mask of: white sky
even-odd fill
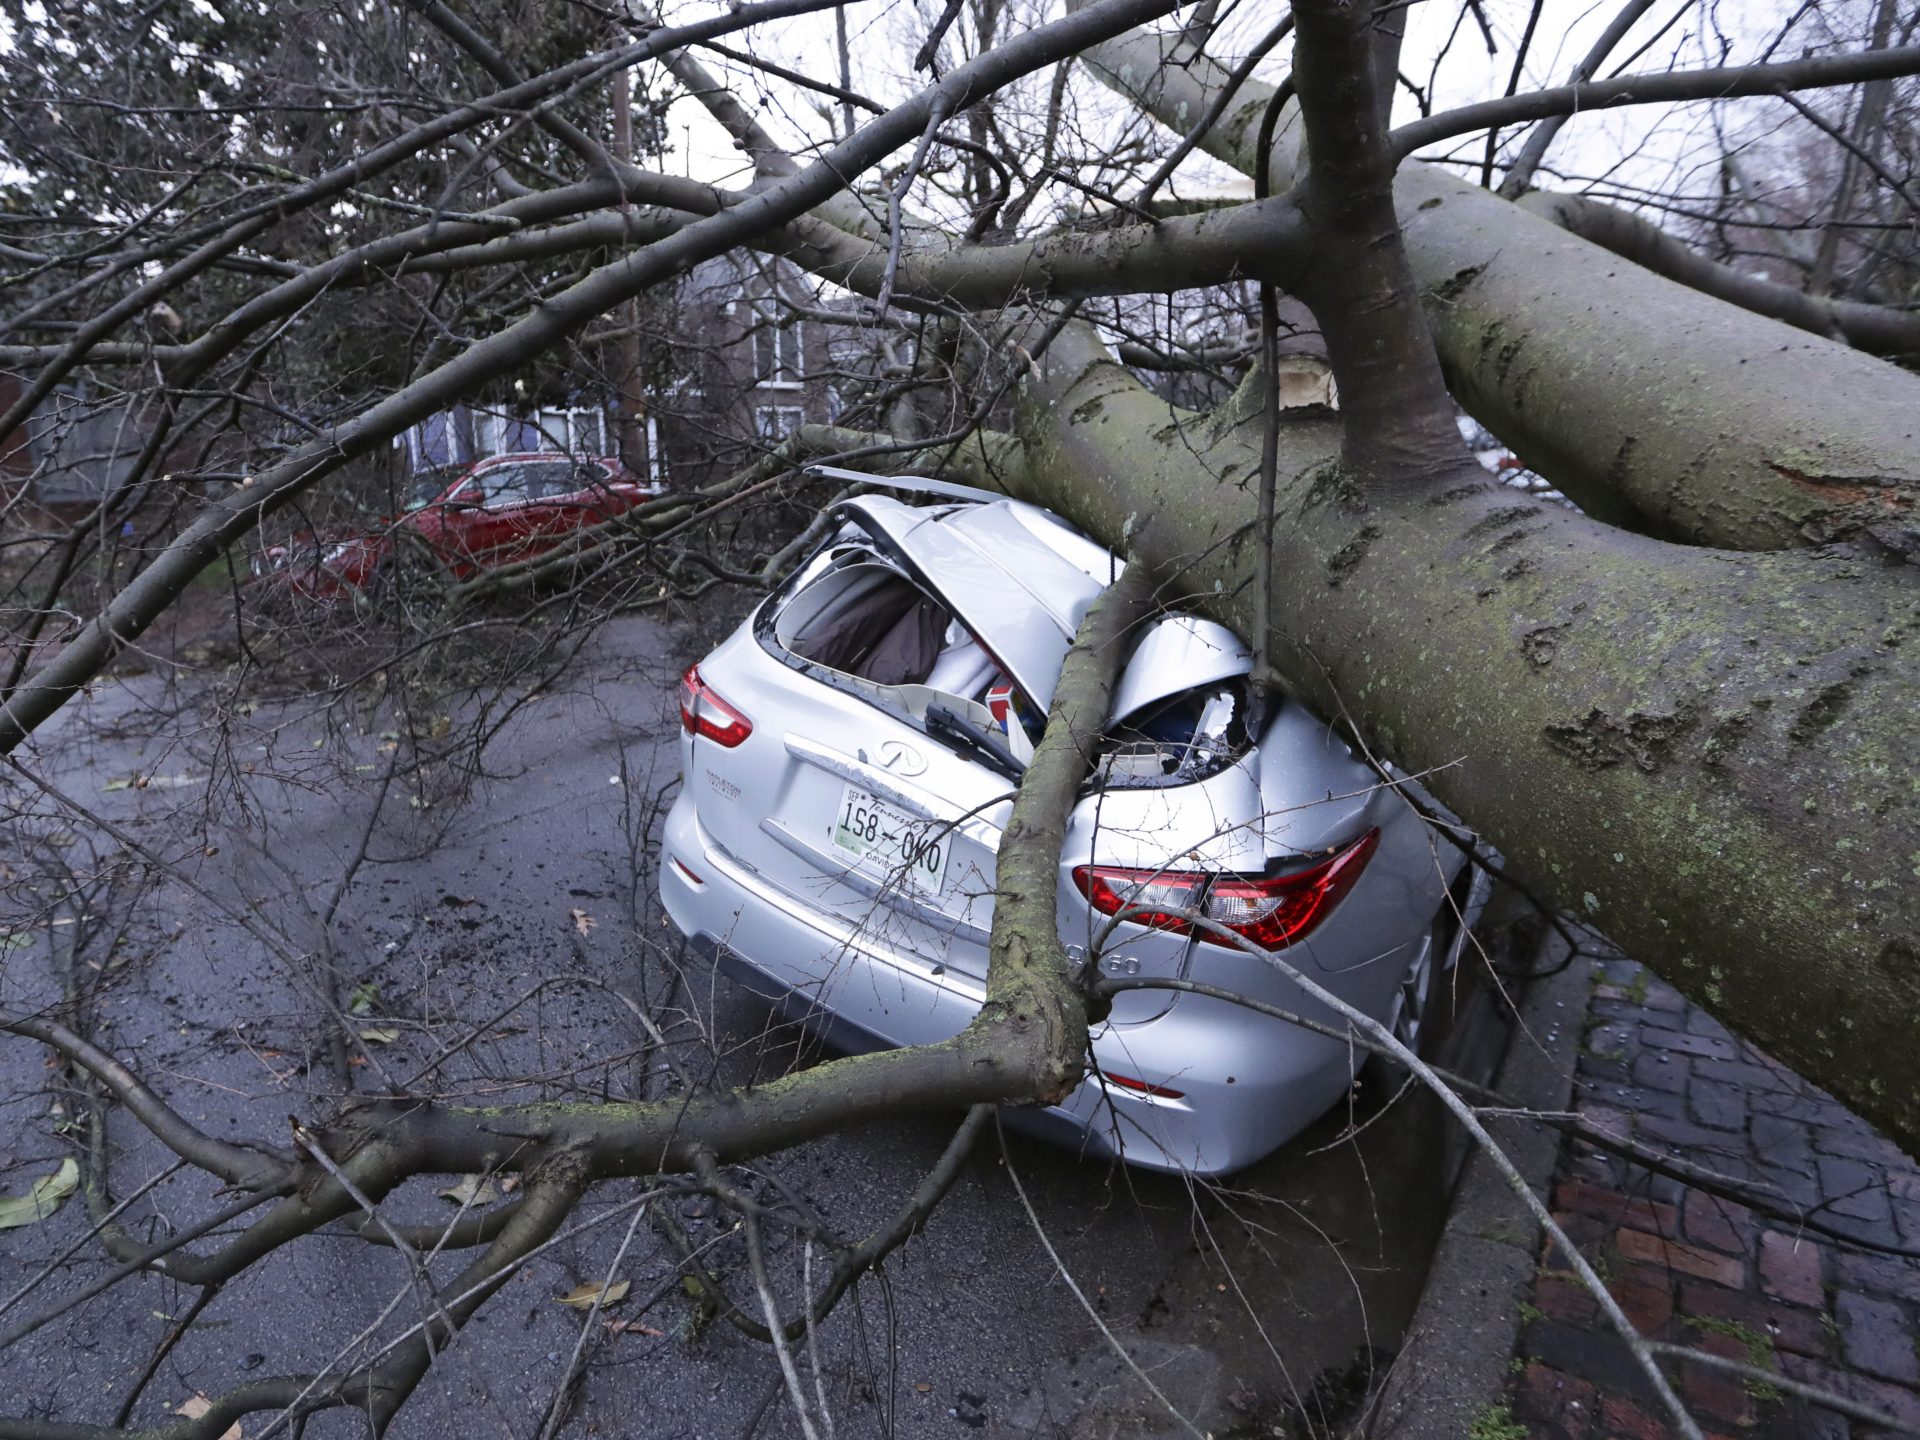
[[[1718,150],[1710,105],[1629,107],[1578,117],[1561,131],[1547,165],[1587,177],[1607,175],[1629,187],[1667,188]],[[1500,53],[1490,58],[1479,26],[1467,18],[1435,71],[1459,10],[1456,0],[1424,0],[1411,8],[1401,69],[1424,87],[1432,75],[1436,110],[1504,94],[1530,0],[1484,0],[1483,7]],[[1778,0],[1662,0],[1628,33],[1603,75],[1664,29],[1657,42],[1630,66],[1635,73],[1718,63],[1718,41],[1702,29],[1710,22],[1734,41],[1731,63],[1752,60],[1770,39],[1786,7]],[[854,89],[882,103],[895,103],[910,92],[905,62],[939,7],[875,2],[848,6]],[[1522,89],[1561,83],[1617,12],[1622,0],[1547,0],[1519,83]],[[816,110],[822,98],[702,53],[709,68],[742,81],[742,98],[758,98],[768,129],[800,150],[830,140],[829,124]],[[721,184],[740,184],[748,175],[730,141],[694,101],[682,100],[667,117],[673,147],[666,168]],[[832,14],[827,12],[762,27],[732,44],[793,68],[832,79],[836,72]],[[1231,61],[1271,24],[1275,7],[1246,0],[1228,20],[1228,37],[1214,52]],[[1718,106],[1721,121],[1748,139],[1765,133],[1783,112],[1769,101]],[[1245,182],[1200,158],[1181,171],[1181,191],[1244,192]],[[1112,103],[1082,70],[1074,81],[1081,104],[1096,112]],[[1277,79],[1292,63],[1285,43],[1263,65],[1260,74]],[[1417,104],[1403,89],[1396,97],[1396,123],[1418,118]],[[712,9],[704,4],[669,11],[671,19],[687,19]],[[1484,142],[1476,138],[1460,146],[1477,160]],[[1794,58],[1800,47],[1788,44],[1776,58]],[[1111,123],[1125,123],[1116,108]],[[1550,173],[1540,183],[1559,185]]]
[[[1721,150],[1715,127],[1760,145],[1779,132],[1786,112],[1779,102],[1755,100],[1723,105],[1624,107],[1578,117],[1561,131],[1538,183],[1562,186],[1554,170],[1579,178],[1602,177],[1614,199],[1641,189],[1669,192],[1709,173]],[[1424,86],[1431,75],[1435,108],[1445,109],[1504,93],[1532,0],[1482,0],[1499,54],[1490,58],[1479,26],[1469,19],[1456,25],[1460,0],[1419,0],[1411,7],[1402,70]],[[1708,65],[1719,60],[1717,33],[1732,37],[1731,64],[1755,59],[1788,11],[1788,0],[1659,0],[1617,49],[1608,71],[1658,33],[1658,41],[1630,66],[1639,72]],[[898,103],[926,79],[905,74],[907,62],[941,7],[938,0],[858,0],[846,8],[853,58],[852,88],[884,104]],[[1521,89],[1562,82],[1624,0],[1547,0],[1520,81]],[[708,66],[733,82],[742,99],[758,106],[769,129],[800,152],[832,140],[824,98],[701,51]],[[666,117],[671,147],[664,169],[735,187],[751,178],[738,150],[696,101],[680,100]],[[728,39],[730,43],[807,74],[837,76],[832,11],[770,24]],[[1225,36],[1212,50],[1230,62],[1270,26],[1277,7],[1268,0],[1227,0]],[[1085,122],[1105,133],[1146,124],[1078,68],[1073,91]],[[1248,193],[1246,180],[1197,155],[1184,167],[1174,185],[1182,193]],[[1802,40],[1820,42],[1823,12],[1855,12],[1865,0],[1826,0],[1777,57],[1797,57]],[[663,12],[670,23],[718,12],[716,0],[681,0]],[[1292,59],[1284,43],[1261,67],[1267,79],[1284,74]],[[1396,122],[1418,116],[1412,95],[1396,95]],[[1478,159],[1484,142],[1477,138],[1459,142],[1455,153]],[[10,22],[0,13],[0,56],[9,49]],[[1061,0],[1039,0],[1048,15],[1060,14]],[[40,0],[24,0],[23,15],[41,13]]]

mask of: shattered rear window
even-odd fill
[[[1141,788],[1192,783],[1220,772],[1239,760],[1252,745],[1249,731],[1250,687],[1243,676],[1178,693],[1144,707],[1114,723],[1108,734],[1109,747],[1100,761],[1099,773],[1104,783],[1120,788]]]

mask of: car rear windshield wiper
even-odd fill
[[[1006,777],[1017,781],[1021,777],[1022,769],[1011,752],[946,707],[931,703],[926,709],[924,721],[926,732],[930,735],[950,740],[963,750],[976,756]]]

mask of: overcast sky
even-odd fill
[[[1548,165],[1578,177],[1606,176],[1613,186],[1667,188],[1719,153],[1711,106],[1629,107],[1577,118],[1560,133]],[[1425,0],[1412,6],[1401,68],[1444,109],[1506,93],[1531,0],[1484,0],[1482,7],[1498,53],[1489,57],[1486,35],[1452,0]],[[1630,67],[1634,72],[1716,64],[1721,34],[1733,42],[1733,63],[1756,58],[1778,28],[1784,7],[1772,0],[1708,6],[1703,0],[1662,0],[1634,27],[1603,74],[1651,42]],[[848,6],[855,89],[887,104],[910,92],[905,60],[931,21],[933,9],[872,2]],[[1620,1],[1546,0],[1519,82],[1521,89],[1561,83],[1619,9]],[[692,101],[681,101],[670,112],[671,169],[719,183],[742,183],[747,174],[728,137]],[[830,139],[828,123],[816,110],[819,101],[780,81],[755,78],[708,55],[712,67],[744,80],[742,96],[759,102],[769,128],[800,150]],[[750,44],[755,53],[806,73],[834,78],[833,20],[830,12],[757,29]],[[1227,37],[1214,52],[1235,59],[1272,23],[1273,6],[1243,2],[1227,19]],[[1752,140],[1773,126],[1763,101],[1721,107],[1720,125]],[[1181,173],[1181,190],[1244,191],[1245,181],[1199,158]],[[1075,78],[1081,104],[1097,111],[1110,103],[1084,73]],[[1284,44],[1264,63],[1261,74],[1281,76],[1292,62]],[[1396,97],[1396,121],[1417,117],[1417,102],[1403,90]],[[1461,143],[1457,152],[1479,158],[1483,141]],[[688,18],[711,7],[695,4],[670,12]],[[1789,44],[1779,58],[1798,53],[1798,44]],[[1550,173],[1541,183],[1562,184]]]

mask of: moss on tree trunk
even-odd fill
[[[1804,554],[1728,554],[1634,536],[1498,486],[1470,463],[1429,492],[1365,499],[1337,464],[1338,424],[1322,414],[1283,427],[1274,551],[1273,660],[1294,690],[1323,714],[1364,716],[1366,739],[1472,820],[1540,892],[1589,920],[1726,1020],[1915,1146],[1920,1132],[1920,774],[1913,725],[1920,708],[1920,590],[1876,565]],[[1026,494],[1172,575],[1200,607],[1245,633],[1252,626],[1258,420],[1172,413],[1078,333],[1060,341],[1025,393]]]

